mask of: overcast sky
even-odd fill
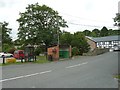
[[[68,23],[69,28],[62,29],[68,31],[72,33],[76,32],[77,31],[82,31],[86,29],[91,30],[92,30],[95,28],[101,29],[104,25],[105,26],[110,29],[111,28],[116,28],[112,25],[114,24],[113,19],[118,11],[118,1],[120,0],[0,0],[0,22],[4,22],[3,21],[9,22],[9,27],[12,28],[12,33],[11,35],[14,40],[17,38],[17,34],[18,30],[17,30],[19,26],[18,22],[15,20],[18,19],[20,17],[19,14],[19,12],[24,12],[26,6],[27,8],[28,4],[34,4],[37,2],[41,5],[45,4],[46,5],[50,7],[59,12],[59,13]]]

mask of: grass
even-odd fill
[[[21,62],[12,63],[0,64],[0,66],[13,65],[17,65],[29,63],[37,63],[40,64],[47,63],[51,62],[47,60],[46,57],[47,56],[37,56],[36,59],[37,57],[37,61],[35,62],[25,62],[21,63]]]
[[[120,75],[115,75],[115,79],[116,78],[120,79]]]
[[[47,56],[37,56],[37,61],[33,63],[39,63],[39,64],[51,62],[47,60],[46,57]]]

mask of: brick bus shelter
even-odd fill
[[[70,58],[71,56],[71,46],[69,45],[54,45],[56,46],[52,46],[47,49],[48,59],[49,60],[51,60],[52,61],[61,59],[66,58]]]

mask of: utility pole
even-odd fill
[[[120,13],[120,0],[118,3],[118,13]]]
[[[57,41],[58,46],[60,41],[59,40],[59,26],[58,28],[59,24],[59,21],[58,16],[56,20],[57,20],[57,36],[58,42]]]
[[[58,46],[59,44],[59,27],[57,31],[58,37]]]

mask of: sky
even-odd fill
[[[4,22],[5,21],[9,23],[9,28],[12,28],[12,31],[11,36],[13,40],[17,39],[17,36],[19,24],[16,20],[20,17],[19,14],[20,12],[24,13],[26,9],[25,9],[28,5],[29,4],[34,4],[38,2],[40,6],[44,4],[52,8],[53,10],[58,11],[59,15],[63,17],[67,22],[68,28],[63,28],[61,29],[72,33],[79,31],[82,31],[87,29],[88,30],[92,30],[96,28],[100,29],[104,26],[105,26],[109,29],[117,29],[115,28],[117,27],[113,26],[114,22],[113,19],[118,11],[118,4],[119,0],[0,0],[0,22]]]

